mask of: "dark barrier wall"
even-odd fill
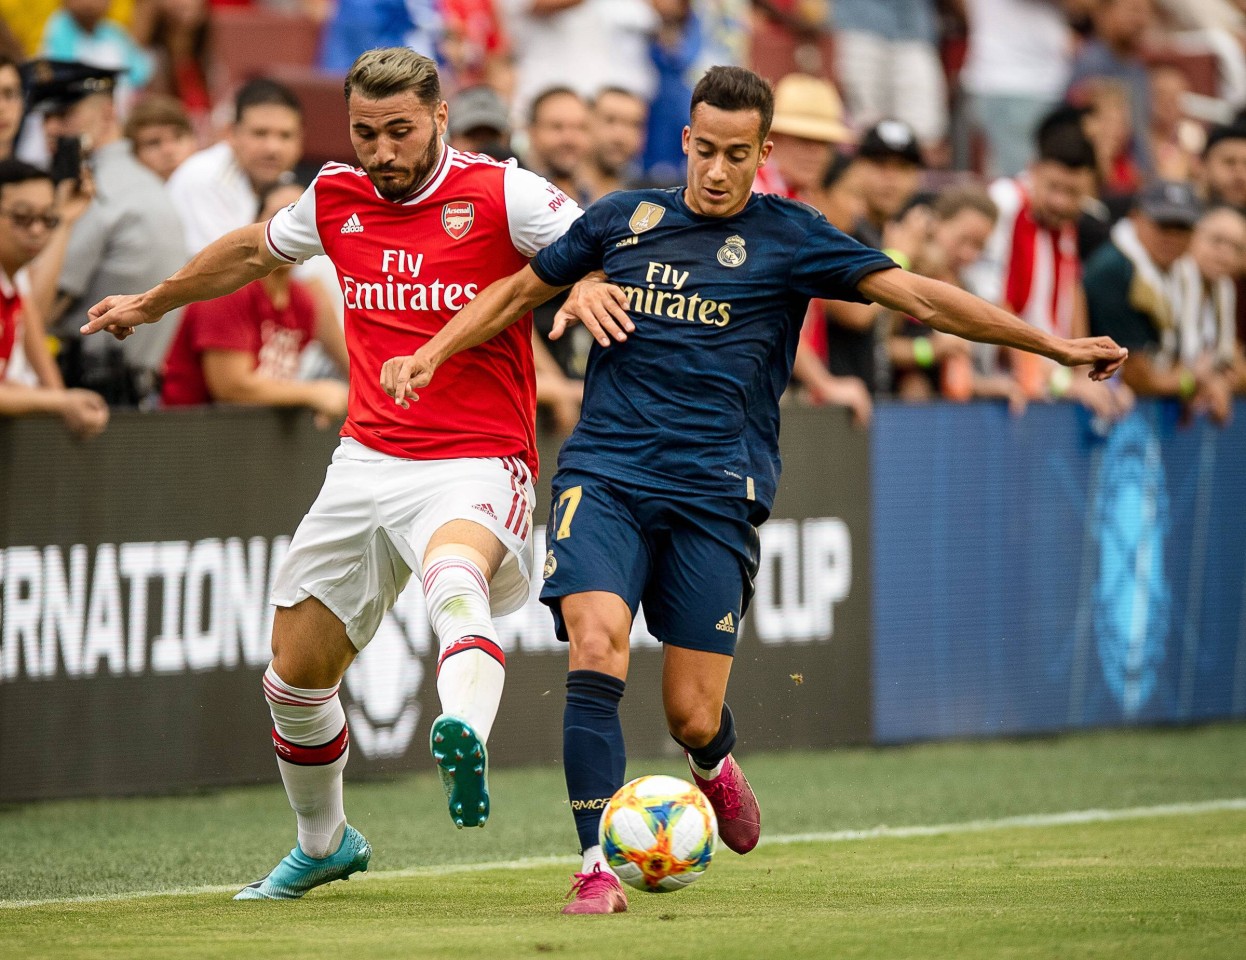
[[[1246,406],[1239,404],[1233,426],[1220,431],[1202,421],[1183,427],[1173,406],[1151,403],[1103,437],[1092,429],[1088,415],[1072,405],[1038,406],[1016,420],[995,405],[910,407],[885,405],[877,413],[872,443],[874,534],[874,726],[878,741],[1039,732],[1098,725],[1193,721],[1246,715]]]
[[[318,490],[337,437],[315,429],[307,416],[238,410],[116,415],[106,434],[86,445],[72,441],[55,421],[0,422],[0,800],[155,791],[276,778],[259,678],[269,658],[268,584],[294,529]],[[790,410],[784,421],[786,473],[774,519],[761,530],[763,563],[753,610],[742,624],[731,698],[746,749],[862,742],[870,739],[870,591],[868,439],[833,411]],[[427,767],[427,727],[437,712],[434,648],[418,587],[408,590],[342,685],[352,733],[351,778]],[[489,748],[495,764],[549,762],[560,758],[565,649],[553,639],[548,613],[536,600],[499,624],[508,658],[508,685]],[[624,715],[632,757],[651,757],[673,749],[660,715],[660,648],[638,622]],[[553,446],[545,442],[543,475],[553,473]],[[536,517],[545,517],[546,485],[542,482]],[[542,567],[543,531],[537,530],[537,571]]]

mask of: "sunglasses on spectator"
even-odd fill
[[[34,214],[27,212],[0,209],[0,213],[18,228],[28,230],[38,223],[50,231],[56,229],[61,223],[60,216],[53,214]]]

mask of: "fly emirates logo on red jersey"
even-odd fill
[[[475,298],[479,290],[477,283],[445,283],[438,278],[426,283],[419,280],[425,255],[398,249],[382,250],[378,273],[384,277],[384,281],[364,281],[348,275],[342,275],[342,286],[346,307],[357,310],[410,311],[457,311]]]

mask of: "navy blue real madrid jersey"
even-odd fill
[[[540,252],[530,265],[548,285],[566,285],[599,268],[626,293],[636,329],[624,343],[593,347],[588,361],[582,418],[559,455],[559,468],[579,470],[655,490],[747,497],[770,509],[779,475],[779,399],[790,378],[802,323],[811,297],[863,302],[856,285],[869,273],[896,266],[889,258],[840,232],[812,208],[784,198],[754,194],[740,213],[727,218],[698,215],[688,207],[681,187],[669,189],[612,193],[591,206],[563,237]]]

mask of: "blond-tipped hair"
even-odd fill
[[[349,102],[352,92],[358,92],[364,99],[375,100],[384,99],[410,91],[424,104],[435,107],[442,99],[438,72],[434,61],[405,47],[389,47],[369,50],[357,57],[345,79],[344,86],[345,97]]]

